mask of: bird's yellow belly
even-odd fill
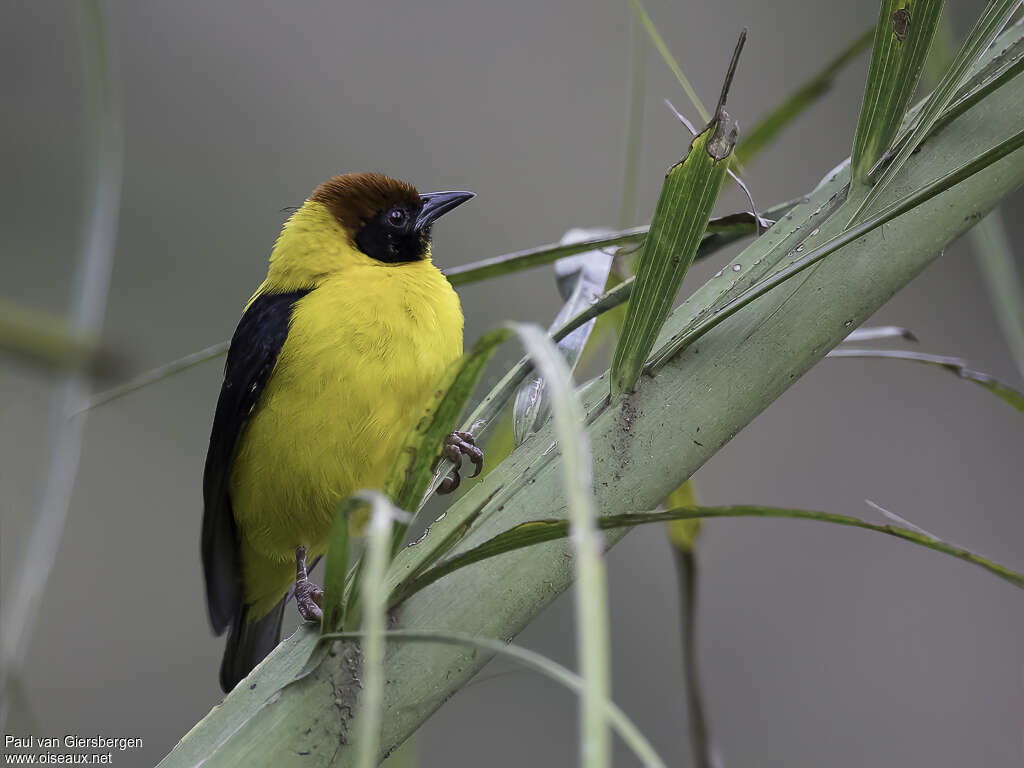
[[[296,303],[289,333],[260,402],[242,436],[231,477],[231,501],[240,532],[246,599],[269,610],[294,578],[294,556],[297,545],[305,545],[313,557],[324,552],[337,501],[360,489],[381,487],[408,431],[414,426],[444,369],[462,353],[462,315],[454,291],[436,269],[426,261],[427,270],[404,264],[401,270],[371,266],[367,274],[325,283]]]

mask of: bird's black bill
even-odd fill
[[[416,220],[415,229],[421,231],[431,225],[436,219],[465,202],[475,197],[474,193],[466,191],[448,191],[423,194],[420,197],[422,204],[422,208]]]

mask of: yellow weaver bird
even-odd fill
[[[220,671],[221,687],[227,692],[278,644],[285,602],[293,594],[305,620],[320,621],[322,591],[307,580],[306,559],[324,554],[337,500],[363,488],[381,488],[405,436],[419,418],[432,389],[447,366],[462,354],[463,317],[457,294],[431,260],[431,227],[437,218],[474,196],[468,192],[418,193],[412,185],[377,173],[339,175],[320,185],[286,223],[271,253],[267,275],[245,308],[230,344],[205,467],[202,555],[210,620],[217,635],[231,627]],[[482,457],[466,434],[454,433],[444,448],[447,457],[468,453],[479,469]],[[458,484],[457,470],[446,485]]]

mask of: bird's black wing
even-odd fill
[[[293,305],[309,291],[261,295],[245,311],[232,338],[227,357],[224,378],[215,413],[203,478],[204,510],[201,547],[209,615],[214,630],[218,635],[226,629],[241,606],[242,591],[237,531],[229,494],[229,481],[238,440],[266,385],[287,335]]]

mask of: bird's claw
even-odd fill
[[[483,470],[484,458],[483,451],[476,445],[473,436],[468,432],[454,431],[445,441],[442,451],[442,456],[452,462],[454,466],[448,475],[443,479],[438,487],[438,494],[445,494],[450,493],[459,487],[461,480],[460,472],[463,456],[468,457],[474,466],[474,471],[471,477],[476,477]]]
[[[306,564],[306,549],[303,545],[296,548],[296,577],[294,593],[298,610],[303,619],[308,622],[322,622],[322,611],[323,589],[309,580]]]
[[[461,479],[458,469],[453,468],[446,477],[442,479],[437,489],[437,493],[442,495],[451,493],[459,487]]]

